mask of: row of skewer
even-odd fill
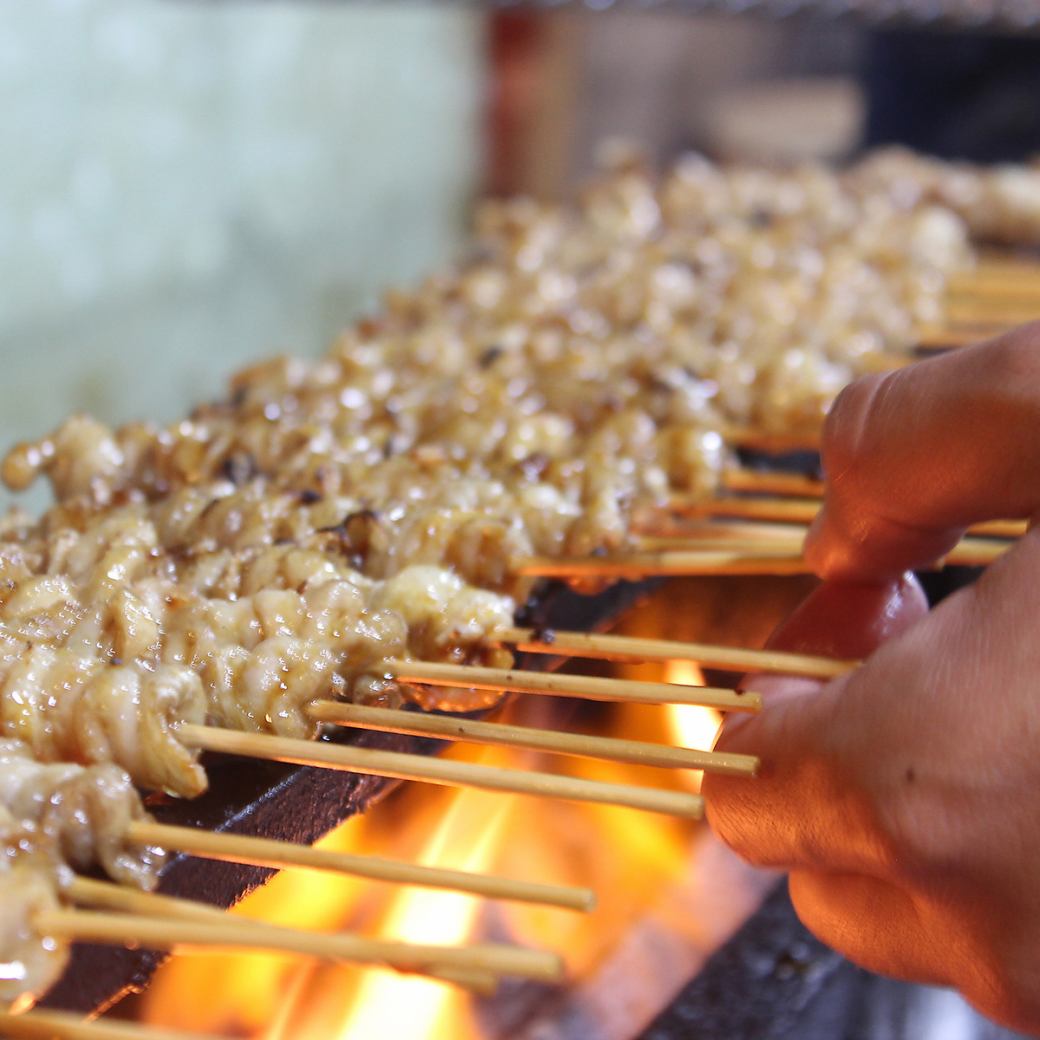
[[[710,499],[677,496],[642,525],[646,533],[636,541],[635,551],[599,559],[533,558],[517,561],[516,568],[522,574],[564,578],[641,578],[653,576],[734,575],[792,575],[810,572],[801,552],[805,532],[819,511],[824,482],[813,475],[775,470],[734,469],[723,474],[723,494]],[[975,267],[949,278],[943,326],[917,330],[916,351],[919,356],[984,342],[1040,317],[1040,263],[1034,258],[993,256],[982,259]],[[994,561],[1028,528],[1025,520],[1011,519],[977,523],[940,564],[982,567]],[[819,431],[788,435],[740,427],[726,432],[733,446],[779,453],[819,451]],[[914,357],[898,356],[888,368],[913,363]]]
[[[34,922],[41,932],[58,938],[166,949],[189,947],[249,947],[386,967],[426,975],[481,992],[492,990],[503,975],[558,982],[564,966],[554,953],[501,944],[444,947],[307,931],[230,918],[216,907],[79,876],[63,879],[64,896],[77,908],[45,912]],[[646,526],[631,552],[603,558],[515,560],[515,572],[546,577],[610,579],[712,574],[799,574],[807,570],[801,550],[806,528],[819,509],[822,484],[812,476],[741,469],[724,474],[724,494],[706,502],[676,498]],[[430,758],[425,756],[184,724],[178,730],[184,745],[202,750],[438,784],[594,802],[689,817],[700,817],[704,802],[698,794]],[[419,865],[266,839],[139,821],[129,824],[124,840],[222,861],[331,872],[395,884],[419,885],[582,912],[594,907],[595,894],[588,889]],[[616,738],[319,700],[308,709],[316,721],[333,725],[661,767],[753,776],[759,766],[755,757]],[[411,661],[391,661],[387,674],[404,682],[640,703],[706,705],[722,711],[758,711],[762,699],[752,691]],[[808,655],[630,637],[514,628],[494,633],[496,641],[529,653],[611,660],[687,660],[725,671],[795,674],[825,680],[845,673],[858,663]],[[945,327],[921,330],[920,351],[956,347],[1000,334],[1040,312],[1040,268],[1033,261],[985,260],[975,269],[951,280]],[[83,1022],[77,1015],[38,1010],[0,1017],[0,1035],[67,1040],[188,1040],[186,1033],[113,1021]],[[1026,530],[1022,520],[978,524],[944,560],[949,564],[986,565]],[[811,436],[782,443],[773,435],[742,431],[736,440],[779,449],[816,447]]]
[[[41,933],[62,939],[156,948],[247,947],[385,967],[428,976],[482,993],[491,991],[503,975],[556,983],[563,977],[563,964],[555,954],[511,945],[486,943],[462,947],[431,946],[341,934],[325,934],[228,918],[222,910],[189,900],[135,890],[119,884],[73,875],[63,880],[64,895],[76,908],[40,913],[34,923]],[[179,732],[186,744],[208,750],[396,778],[608,804],[690,817],[702,815],[703,801],[696,794],[429,758],[425,756],[184,725]],[[430,887],[581,912],[595,907],[592,890],[420,865],[258,838],[136,820],[123,837],[128,844],[154,845],[212,859],[280,868],[304,868],[392,883]],[[756,758],[647,742],[325,701],[313,702],[312,716],[328,723],[373,730],[489,744],[667,768],[694,769],[752,776],[758,767]],[[435,685],[467,685],[483,689],[659,704],[706,704],[724,710],[757,711],[762,704],[759,695],[739,690],[433,663],[400,662],[389,666],[398,677]],[[621,636],[517,628],[496,633],[496,639],[534,653],[608,659],[669,660],[684,658],[726,670],[777,671],[822,677],[843,673],[856,663],[806,655]],[[35,1011],[0,1018],[0,1034],[13,1037],[56,1037],[89,1040],[183,1040],[184,1034],[111,1022],[87,1023],[60,1013]]]
[[[723,474],[724,494],[708,499],[675,497],[664,508],[640,520],[641,535],[637,536],[631,549],[601,556],[575,557],[533,557],[515,561],[514,570],[523,575],[558,578],[638,579],[655,576],[762,575],[794,575],[811,573],[802,551],[807,530],[821,508],[822,482],[809,475],[736,468]],[[975,524],[953,549],[934,565],[985,566],[999,558],[1028,528],[1027,520],[1004,519]]]
[[[923,351],[941,350],[983,341],[1007,331],[1011,328],[1037,319],[1040,308],[1040,266],[1033,257],[985,256],[972,268],[949,277],[942,326],[918,330],[917,345]]]
[[[810,474],[735,468],[722,475],[723,494],[710,498],[677,496],[641,521],[642,533],[626,551],[598,557],[533,557],[514,561],[514,572],[530,576],[569,579],[638,579],[657,576],[757,575],[793,575],[810,573],[802,551],[806,531],[820,509],[824,483]],[[950,280],[944,327],[919,331],[917,347],[920,354],[954,348],[990,339],[1040,316],[1040,265],[1034,260],[991,258]],[[999,557],[1028,528],[1025,520],[1011,519],[978,523],[938,565],[985,566]],[[819,450],[819,432],[790,436],[743,428],[727,431],[727,439],[736,446],[778,452]],[[892,364],[905,365],[914,359],[900,356]]]

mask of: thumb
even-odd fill
[[[761,865],[784,866],[813,864],[821,835],[837,833],[844,826],[842,798],[828,789],[832,775],[821,749],[833,711],[839,710],[844,677],[825,684],[812,680],[778,676],[760,676],[748,684],[765,696],[765,707],[759,716],[730,717],[716,742],[720,751],[758,755],[763,765],[756,780],[714,775],[705,776],[703,789],[709,822],[721,838],[744,858]],[[848,658],[866,657],[881,643],[901,633],[928,612],[926,599],[915,579],[908,575],[888,585],[858,585],[825,583],[818,587],[775,633],[769,644],[776,648]],[[833,814],[833,819],[820,819],[819,811]]]
[[[827,582],[820,584],[772,634],[767,644],[768,648],[815,654],[840,659],[865,658],[884,642],[903,631],[927,612],[927,600],[915,577],[908,573],[895,581],[882,585]],[[742,685],[765,694],[767,709],[775,708],[778,701],[802,694],[817,693],[823,685],[820,681],[773,675],[747,677]],[[734,714],[723,729],[723,737],[745,725],[756,726],[761,717]]]

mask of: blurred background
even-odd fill
[[[723,159],[842,161],[869,143],[902,140],[943,155],[1017,159],[1039,149],[1040,48],[1032,38],[872,31],[834,22],[760,20],[663,12],[491,11],[478,4],[182,3],[171,0],[38,0],[5,6],[0,14],[0,285],[0,444],[43,433],[71,410],[87,409],[110,421],[175,418],[194,402],[220,395],[227,373],[251,359],[282,351],[316,354],[343,324],[374,304],[381,288],[415,280],[456,252],[474,199],[487,191],[564,197],[590,168],[603,139],[627,137],[660,163],[691,147]]]

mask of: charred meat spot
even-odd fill
[[[386,548],[388,541],[386,533],[383,529],[380,514],[368,507],[348,514],[338,525],[319,529],[323,533],[335,534],[338,538],[341,551],[352,559],[354,565],[360,567],[368,558],[370,554]]]
[[[757,229],[765,229],[771,226],[775,221],[775,214],[771,211],[763,207],[758,207],[750,212],[748,223],[751,227]]]
[[[404,445],[402,440],[395,435],[390,435],[383,444],[382,453],[384,460],[388,460],[403,450]]]
[[[493,345],[484,350],[479,356],[478,363],[481,369],[487,369],[493,365],[505,352],[503,347],[497,345]]]
[[[223,476],[236,486],[240,486],[257,474],[256,459],[248,452],[234,452],[223,460],[220,469]]]
[[[218,498],[213,498],[208,501],[199,514],[200,519],[203,519],[208,516],[211,511],[216,507],[221,500]]]
[[[523,459],[517,466],[525,479],[532,482],[539,480],[551,464],[551,458],[544,452],[535,452]]]
[[[649,389],[659,393],[671,394],[675,393],[676,388],[670,383],[656,375],[649,376],[648,385]]]

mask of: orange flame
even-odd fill
[[[412,1040],[431,1040],[448,1035],[463,1040],[460,1029],[465,1017],[466,998],[463,993],[435,981],[379,972],[369,972],[360,986],[345,1021],[335,1034],[341,1040],[359,1040],[370,1037],[408,1036]],[[457,795],[448,813],[420,861],[424,864],[475,871],[486,868],[511,807],[511,800],[493,793],[469,790]],[[380,936],[418,943],[458,944],[469,935],[479,908],[479,899],[457,893],[407,890],[396,897],[380,930]],[[330,1035],[324,1031],[314,1034],[314,1040]],[[293,1029],[293,1038],[302,1036],[297,1029]]]
[[[172,958],[156,974],[141,1000],[140,1019],[146,1023],[188,1030],[204,1030],[238,1036],[259,1036],[266,1025],[276,1018],[302,962],[294,955],[257,952],[199,952]],[[362,880],[302,870],[285,870],[244,899],[229,913],[285,926],[326,930],[341,920],[346,908],[361,901],[369,883]],[[374,816],[354,817],[316,843],[316,847],[348,852],[363,848],[372,838]],[[220,1000],[184,1000],[185,993],[220,994]]]
[[[667,709],[670,737],[677,745],[703,750],[710,750],[713,746],[722,723],[722,715],[714,708],[692,705],[670,705]],[[683,660],[674,660],[667,663],[665,670],[665,680],[670,683],[685,685],[705,685],[703,672],[694,662]],[[701,785],[701,774],[688,774],[690,787],[699,790]]]
[[[560,1007],[600,1008],[611,1038],[636,1034],[656,1007],[648,994],[618,1002],[615,984],[624,963],[643,965],[645,937],[659,933],[696,951],[734,927],[758,890],[744,879],[719,889],[700,876],[701,856],[716,848],[693,822],[599,805],[538,800],[409,784],[391,793],[378,807],[331,833],[321,845],[395,859],[589,887],[599,895],[599,908],[585,916],[548,907],[505,903],[483,904],[472,896],[392,887],[304,871],[285,871],[234,911],[284,924],[444,944],[507,939],[565,954],[571,986],[553,994]],[[175,1028],[268,1040],[359,1040],[400,1036],[415,1040],[473,1040],[494,1035],[494,1008],[438,982],[355,966],[317,964],[288,956],[199,954],[175,957],[157,976],[137,1010],[144,1021]],[[515,699],[499,721],[710,749],[721,721],[713,709],[683,706],[563,704],[547,697]],[[626,618],[626,634],[711,638],[718,617],[735,618],[750,645],[775,621],[778,601],[789,606],[801,592],[786,585],[765,598],[757,581],[751,597],[733,604],[731,583],[714,587],[702,581],[675,585]],[[443,752],[450,758],[543,770],[591,779],[686,789],[699,788],[700,773],[623,764],[606,760],[454,745]],[[705,682],[695,663],[617,662],[611,673],[628,678],[696,685]],[[663,1000],[693,969],[669,944],[674,975],[657,969],[651,974]],[[544,990],[508,987],[508,1001],[541,999]],[[590,1005],[601,975],[608,979],[602,1005]],[[723,594],[726,611],[713,607]]]

